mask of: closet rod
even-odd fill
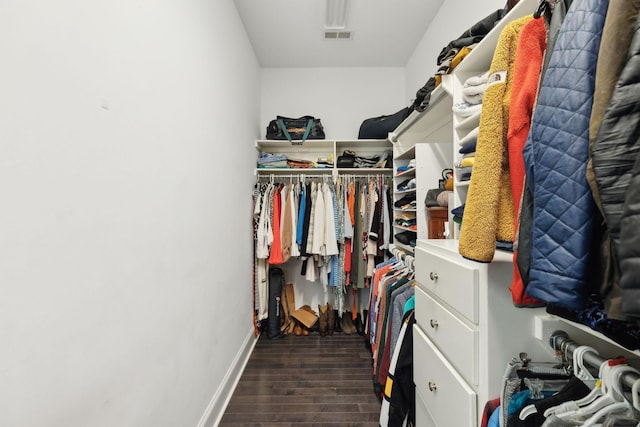
[[[293,178],[301,179],[299,178],[323,179],[327,179],[332,178],[331,174],[287,174],[265,175],[259,175],[258,178],[260,180],[285,180]]]
[[[376,173],[353,174],[349,173],[342,173],[337,176],[340,177],[362,178],[372,177],[375,178],[391,178],[391,176],[386,174]]]
[[[581,345],[570,339],[569,335],[565,331],[559,330],[552,333],[549,339],[550,346],[556,351],[561,351],[567,360],[572,360],[574,351],[574,350]],[[585,351],[582,358],[584,363],[598,371],[601,365],[608,360],[603,358],[591,351]],[[633,385],[640,377],[637,373],[631,372],[624,372],[621,379],[623,384],[631,388]]]

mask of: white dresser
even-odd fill
[[[549,359],[549,348],[532,336],[535,315],[543,313],[543,309],[517,308],[513,306],[509,288],[513,270],[511,253],[497,251],[493,263],[483,264],[467,260],[458,255],[457,240],[418,240],[415,252],[416,275],[417,279],[414,336],[414,380],[416,387],[416,423],[417,427],[430,426],[451,427],[480,426],[484,404],[489,400],[499,396],[501,381],[506,365],[511,358],[524,351],[534,358]]]

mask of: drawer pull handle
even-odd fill
[[[433,392],[436,391],[437,387],[435,383],[430,381],[429,380],[428,385],[429,390]]]
[[[429,276],[432,281],[437,281],[438,277],[438,274],[433,272],[430,272],[430,276]]]
[[[438,321],[434,319],[430,319],[430,326],[435,329],[436,328],[438,327]]]

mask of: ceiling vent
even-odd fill
[[[352,38],[352,32],[348,30],[325,30],[324,33],[324,39],[329,40],[351,40]]]

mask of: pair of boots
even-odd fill
[[[321,337],[325,337],[327,334],[332,335],[335,330],[336,318],[335,314],[336,312],[328,302],[325,306],[318,304],[319,312],[319,332]]]
[[[295,324],[293,330],[293,334],[297,336],[301,336],[302,335],[306,336],[309,335],[309,329],[298,321],[296,319]]]
[[[346,311],[343,315],[340,321],[342,331],[346,334],[348,335],[357,333],[358,331],[353,321],[352,317],[352,313],[348,311]]]

